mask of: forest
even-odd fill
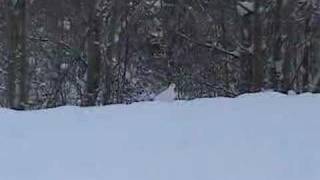
[[[227,97],[234,97],[244,93],[251,93],[269,90],[286,93],[290,90],[300,93],[305,92],[318,93],[320,88],[320,0],[314,0],[0,0],[0,106],[20,110],[51,108],[65,105],[92,106],[112,104],[127,104],[135,102],[152,100],[156,93],[174,83],[178,94],[178,99],[185,100],[197,98],[222,96]]]

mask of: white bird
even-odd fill
[[[177,96],[177,92],[176,94],[175,89],[176,86],[173,82],[169,87],[154,97],[154,101],[167,102],[173,102]]]

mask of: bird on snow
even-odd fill
[[[154,97],[154,101],[165,102],[170,102],[174,101],[177,96],[177,92],[176,94],[175,89],[176,86],[173,82],[169,87]]]

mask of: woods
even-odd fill
[[[270,89],[285,93],[291,90],[299,92],[320,92],[320,8],[319,0],[170,0],[29,0],[5,0],[0,2],[0,78],[0,106],[16,109],[36,109],[70,105],[90,106],[151,100],[158,91],[175,82],[179,99],[224,96],[233,97],[243,93],[256,92]]]

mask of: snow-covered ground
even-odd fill
[[[93,108],[64,107],[48,110],[28,112],[17,112],[0,108],[0,180],[320,180],[320,95],[305,94],[298,96],[286,96],[275,93],[259,93],[261,94],[244,95],[234,99],[220,98],[168,103],[153,102]]]

